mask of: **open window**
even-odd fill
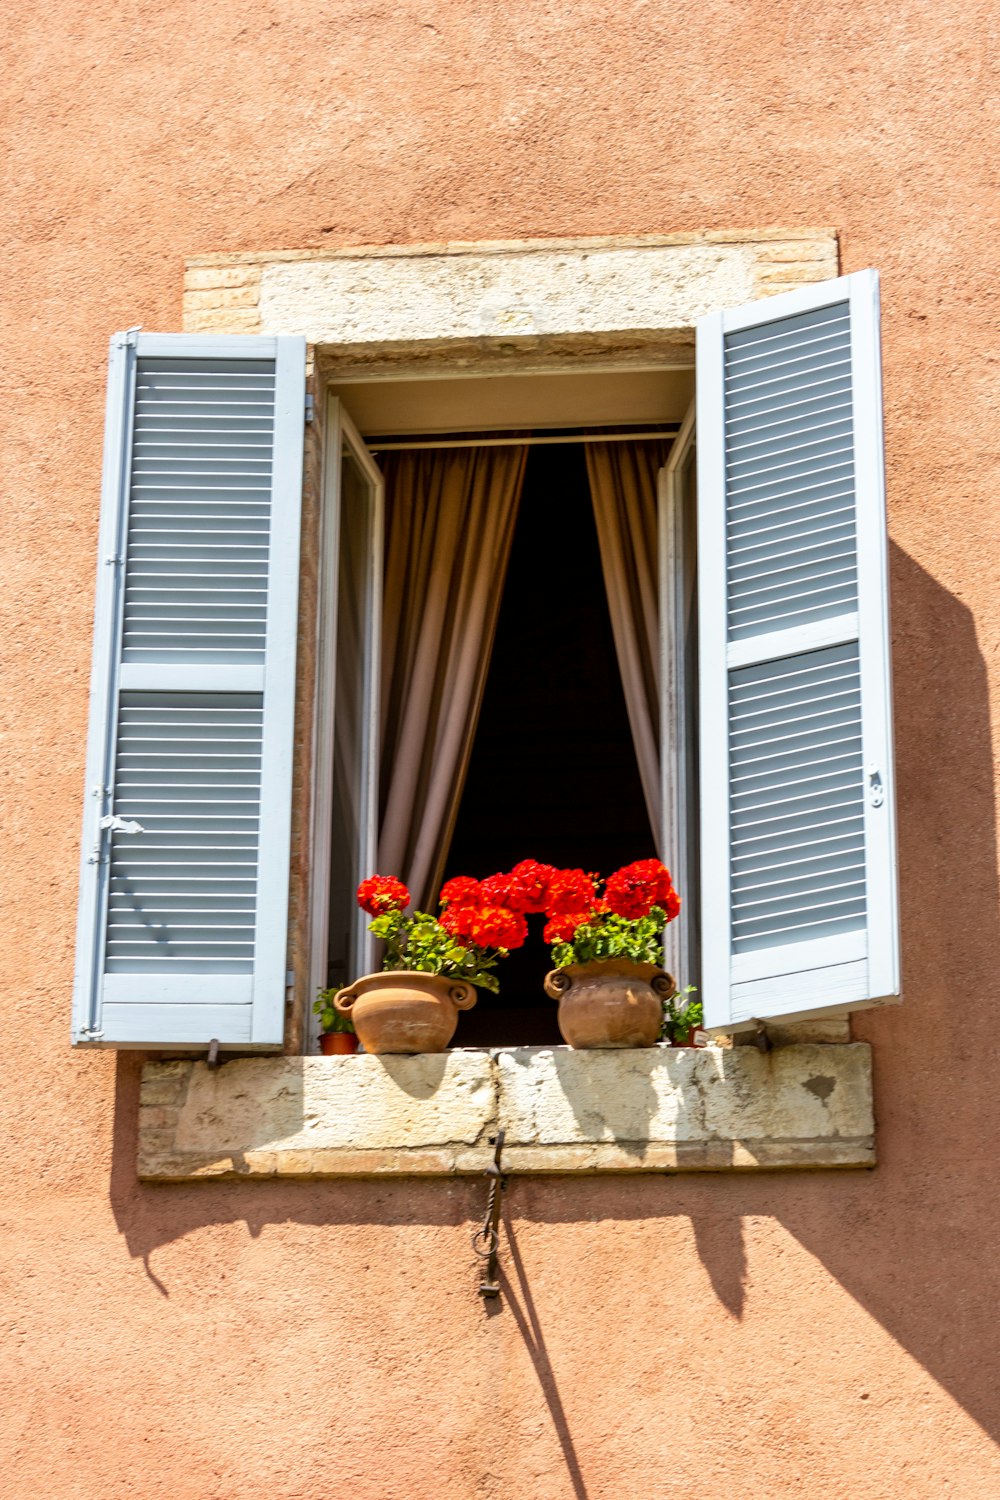
[[[692,426],[693,369],[673,363],[629,372],[573,371],[557,375],[471,378],[462,381],[362,380],[335,385],[329,420],[331,473],[344,412],[350,409],[386,482],[386,539],[378,869],[401,875],[422,907],[430,904],[444,880],[463,871],[484,875],[529,855],[554,863],[609,871],[662,847],[657,530],[658,476],[672,458],[683,425],[685,451]],[[551,964],[536,921],[526,946],[504,961],[500,999],[485,993],[461,1022],[460,1042],[469,1045],[559,1042],[554,1011],[542,998],[541,981]],[[693,553],[678,549],[676,567],[693,571]]]
[[[708,1025],[718,1029],[875,1003],[899,994],[876,276],[864,273],[702,320],[697,355],[697,425],[686,400],[606,421],[580,400],[558,417],[576,376],[547,376],[547,403],[520,410],[513,379],[488,422],[470,408],[471,379],[411,381],[411,420],[371,421],[372,388],[333,402],[328,428],[322,540],[310,983],[336,982],[371,963],[367,935],[350,898],[359,877],[376,866],[409,875],[383,848],[403,849],[430,896],[454,855],[501,868],[513,819],[496,818],[496,857],[487,861],[490,770],[491,668],[545,694],[544,659],[504,618],[532,608],[531,559],[557,559],[560,539],[571,528],[591,619],[602,616],[605,658],[614,668],[590,720],[614,749],[602,836],[649,837],[621,859],[660,852],[687,898],[684,918],[669,929],[668,966],[702,989]],[[109,395],[102,553],[117,559],[100,573],[74,1039],[108,1045],[279,1046],[284,998],[304,348],[298,340],[137,336],[115,342]],[[654,700],[642,715],[615,607],[637,614],[594,518],[597,483],[586,453],[620,440],[656,458],[645,502],[652,523],[639,554],[652,581]],[[415,496],[435,493],[400,451],[416,444],[480,455],[448,469],[463,496],[466,568],[426,581],[427,513]],[[586,790],[586,755],[577,752],[567,782],[566,863],[591,863],[585,840],[601,831]],[[587,748],[587,727],[568,705],[546,744]],[[464,1041],[536,1041],[526,1006],[516,1033],[459,1034]],[[437,670],[425,636],[448,631],[451,676]],[[551,857],[528,837],[515,854]],[[541,514],[555,488],[562,514]]]

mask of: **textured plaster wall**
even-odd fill
[[[0,1198],[0,1496],[81,1500],[323,1497],[327,1500],[620,1500],[633,1496],[994,1497],[1000,1490],[996,1152],[998,924],[994,755],[990,713],[997,672],[996,181],[995,9],[983,0],[859,4],[499,0],[339,0],[328,6],[55,1],[5,14],[5,199],[0,422],[4,425],[3,756],[3,1192]],[[106,339],[113,327],[180,328],[182,264],[191,254],[416,241],[681,232],[772,225],[836,225],[844,270],[880,266],[883,291],[906,1004],[854,1024],[874,1046],[879,1167],[872,1173],[514,1182],[507,1202],[503,1299],[490,1315],[477,1297],[468,1230],[484,1206],[480,1183],[427,1181],[137,1185],[134,1166],[139,1058],[69,1054],[67,1036]]]

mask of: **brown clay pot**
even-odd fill
[[[699,1026],[693,1026],[681,1033],[679,1037],[670,1044],[676,1048],[699,1048],[700,1044],[695,1039],[697,1033],[703,1029]]]
[[[354,1034],[349,1032],[329,1032],[321,1034],[319,1039],[322,1055],[344,1055],[356,1053],[359,1045],[358,1037]]]
[[[380,1054],[436,1053],[445,1051],[456,1029],[458,1011],[471,1008],[476,1002],[476,991],[471,984],[415,971],[388,971],[363,977],[336,994],[334,1004],[339,1012],[351,1016],[359,1039],[367,1053]]]
[[[574,1049],[651,1047],[656,1044],[663,1020],[663,1000],[676,992],[675,980],[657,966],[610,958],[553,970],[546,977],[544,984],[547,995],[559,1000],[558,1025],[564,1040]]]

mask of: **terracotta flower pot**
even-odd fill
[[[367,1053],[382,1054],[436,1053],[445,1051],[456,1029],[458,1011],[471,1008],[476,1002],[476,991],[471,984],[415,971],[388,971],[362,977],[336,995],[334,1002],[338,1011],[352,1017],[358,1037]]]
[[[575,1049],[652,1047],[656,1043],[663,1021],[663,1001],[676,992],[675,980],[657,966],[610,958],[553,970],[545,977],[545,989],[549,996],[559,1000],[558,1025],[564,1040]]]
[[[702,1031],[702,1027],[695,1025],[680,1033],[677,1038],[670,1043],[674,1048],[698,1048],[704,1045],[695,1039]]]
[[[359,1045],[358,1037],[354,1033],[346,1032],[329,1032],[321,1034],[319,1039],[322,1055],[344,1055],[356,1053]]]

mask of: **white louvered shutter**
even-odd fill
[[[129,334],[111,340],[73,1026],[74,1042],[119,1046],[280,1046],[283,1032],[306,346],[302,339]]]
[[[708,1027],[736,1027],[757,1019],[849,1009],[899,996],[890,670],[877,274],[866,271],[706,318],[698,324],[698,474],[702,983]]]

